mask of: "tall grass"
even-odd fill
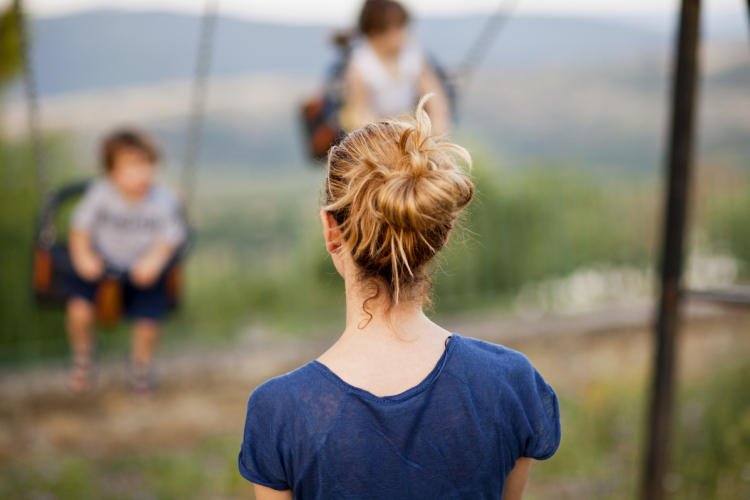
[[[29,145],[25,143],[8,143],[0,140],[0,364],[16,362],[23,359],[39,359],[64,353],[67,344],[63,327],[63,316],[59,310],[36,307],[32,299],[31,278],[31,260],[33,245],[33,236],[39,202],[34,182],[34,168],[31,158]],[[65,140],[61,136],[48,137],[45,144],[48,166],[57,173],[55,182],[65,182],[70,172],[65,161],[71,157]]]

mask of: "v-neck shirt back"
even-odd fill
[[[313,361],[290,373],[270,380],[258,387],[249,398],[243,441],[239,457],[239,471],[248,481],[279,490],[292,489],[295,499],[461,499],[501,499],[506,479],[519,457],[542,459],[552,456],[560,443],[559,407],[555,393],[525,356],[508,348],[454,334],[434,368],[421,383],[397,395],[380,397],[345,382],[322,363]]]

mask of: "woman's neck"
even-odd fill
[[[347,286],[347,326],[341,338],[324,354],[317,359],[348,384],[370,392],[377,396],[389,396],[402,393],[423,381],[435,367],[445,349],[445,340],[451,334],[428,319],[417,301],[401,302],[389,308],[383,306],[384,300],[371,300],[367,308],[372,314],[371,318],[363,309],[368,289],[357,286]],[[384,292],[381,288],[381,297]]]
[[[401,340],[411,340],[421,328],[433,324],[423,312],[421,300],[404,301],[388,306],[387,293],[384,286],[380,285],[379,296],[373,299],[368,300],[373,294],[372,287],[364,286],[357,282],[351,285],[347,282],[346,297],[346,324],[345,335],[355,333],[365,333],[369,336],[378,336],[395,337]]]

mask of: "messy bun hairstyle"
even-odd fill
[[[456,163],[457,159],[464,160],[467,170],[471,168],[471,157],[463,147],[443,141],[431,135],[431,123],[423,107],[432,94],[428,94],[419,101],[414,122],[386,120],[370,124],[349,134],[336,146],[329,151],[323,209],[332,214],[341,232],[340,242],[344,251],[350,252],[361,271],[360,280],[369,287],[370,293],[365,302],[365,312],[372,318],[367,307],[369,301],[379,299],[385,291],[388,309],[400,301],[419,300],[423,306],[429,302],[429,292],[432,285],[425,266],[444,245],[456,219],[474,196],[474,186],[466,171]]]

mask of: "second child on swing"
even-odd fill
[[[365,0],[360,13],[356,38],[346,34],[337,36],[338,45],[351,46],[351,53],[345,76],[345,105],[340,114],[340,122],[345,130],[351,131],[379,119],[394,117],[410,113],[421,96],[430,93],[435,96],[425,106],[432,122],[433,131],[437,136],[447,132],[451,123],[450,106],[446,92],[435,68],[412,34],[409,14],[402,4],[393,0]]]

